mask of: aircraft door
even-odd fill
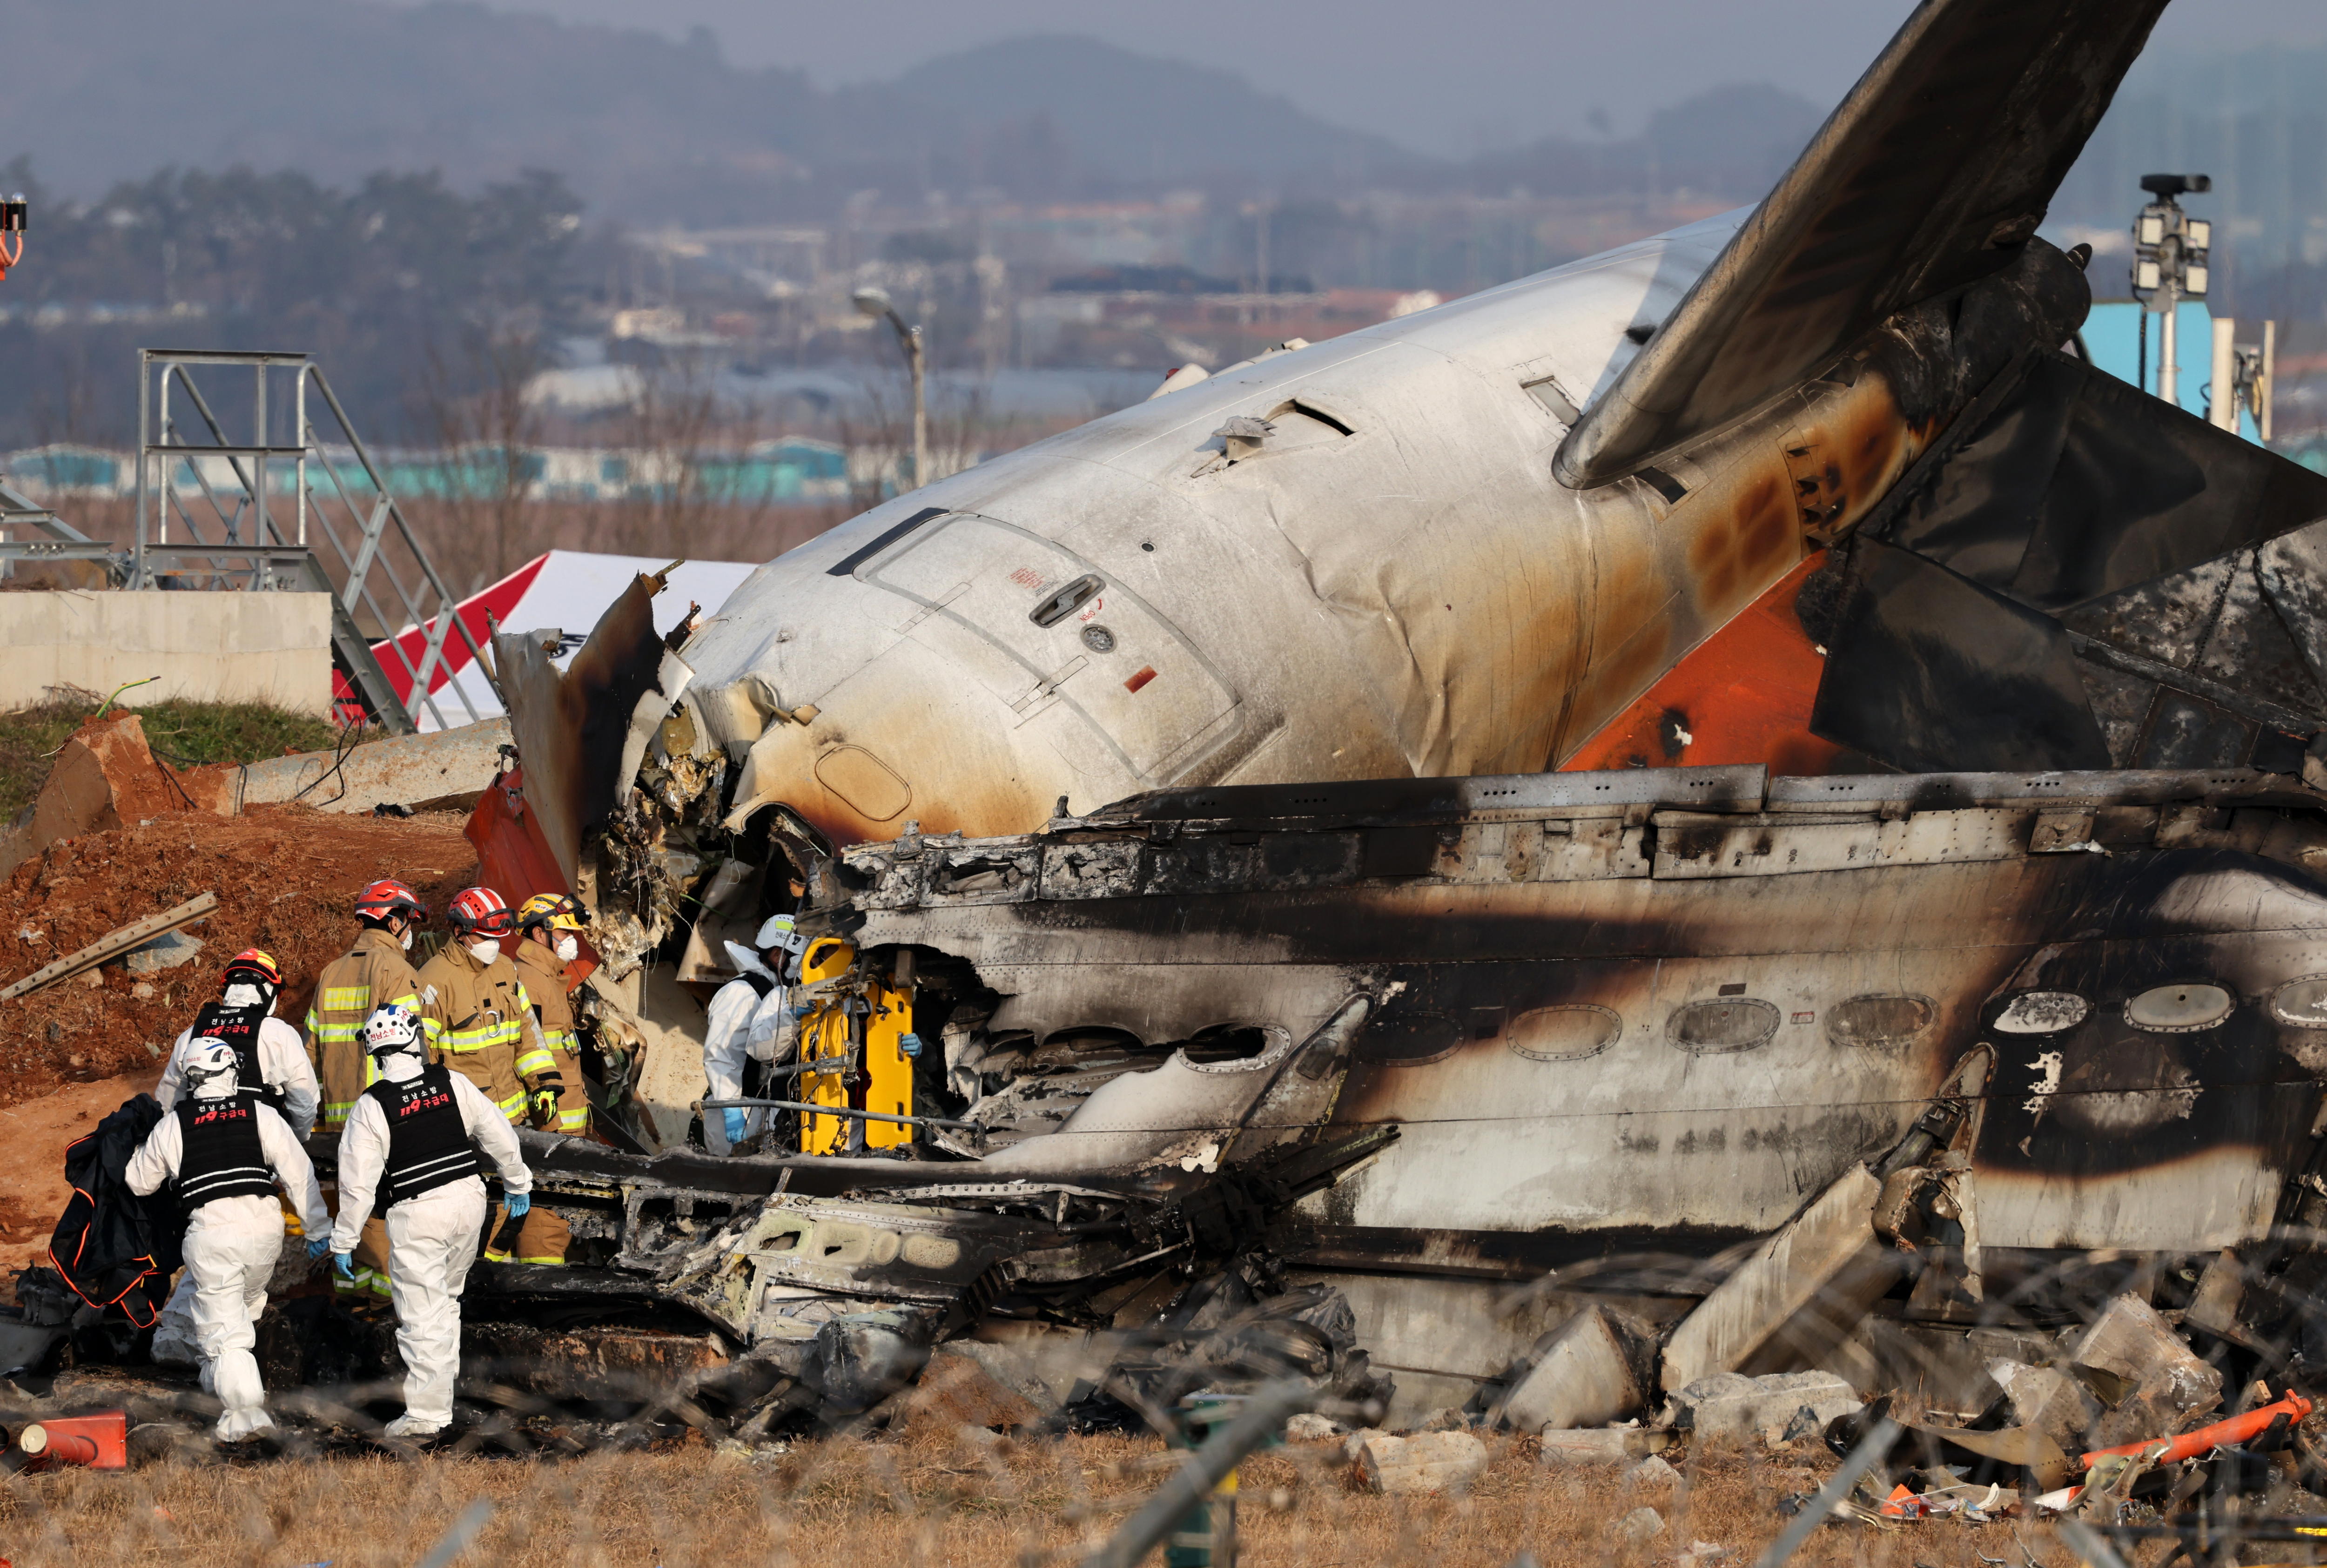
[[[917,530],[897,546],[858,567],[859,577],[915,604],[909,629],[938,617],[1005,657],[986,664],[986,682],[1008,711],[1013,728],[1061,704],[1094,729],[1134,774],[1154,784],[1166,783],[1234,733],[1238,697],[1225,677],[1179,629],[1136,594],[1071,550],[1016,526],[975,514],[953,514]]]

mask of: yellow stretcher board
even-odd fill
[[[852,1015],[842,997],[823,1001],[800,1022],[799,1059],[813,1069],[799,1075],[798,1099],[811,1105],[846,1106],[852,1103],[846,1077],[852,1066],[861,1064],[865,1081],[861,1109],[893,1115],[912,1115],[912,1062],[902,1051],[902,1038],[911,1031],[911,992],[867,977],[861,994],[868,1011]],[[806,1154],[838,1154],[847,1150],[853,1118],[803,1114],[799,1147]],[[849,943],[829,938],[811,944],[802,964],[803,985],[845,975],[855,956]],[[864,1122],[863,1144],[871,1151],[905,1146],[912,1141],[913,1127],[897,1123]]]

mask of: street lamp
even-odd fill
[[[868,318],[885,319],[894,331],[906,359],[911,378],[912,409],[914,482],[916,488],[926,482],[929,474],[927,425],[924,387],[924,351],[921,327],[905,322],[886,291],[874,285],[856,289],[852,295],[855,307]]]
[[[2139,184],[2154,199],[2142,210],[2134,227],[2133,292],[2148,313],[2161,313],[2161,359],[2157,395],[2170,404],[2178,404],[2178,306],[2183,297],[2204,300],[2210,286],[2210,221],[2188,217],[2175,200],[2181,194],[2210,191],[2210,175],[2155,173],[2144,176]]]

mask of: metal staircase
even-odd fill
[[[319,366],[303,352],[141,350],[135,539],[126,548],[90,538],[0,482],[0,560],[99,559],[127,590],[310,591],[332,594],[334,658],[368,709],[392,733],[411,733],[423,713],[440,729],[481,718],[458,681],[445,686],[459,705],[448,715],[429,691],[429,677],[443,667],[448,638],[457,638],[478,671],[492,678],[476,638],[453,612],[456,603]],[[249,440],[236,442],[194,373],[211,370],[213,384],[238,370],[250,372]],[[403,697],[358,617],[360,611],[376,629],[387,658],[407,683]],[[425,625],[428,630],[416,662],[397,639],[398,631]]]

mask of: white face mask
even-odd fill
[[[478,964],[490,966],[500,958],[501,951],[499,940],[491,938],[481,938],[465,944]]]
[[[556,938],[553,949],[560,963],[572,964],[578,957],[579,946],[577,938],[569,934],[560,934]]]
[[[225,987],[221,999],[228,1007],[237,1008],[255,1006],[261,1003],[263,997],[259,987],[254,985],[239,984]]]
[[[407,927],[401,934],[400,939],[403,949],[408,952],[414,945],[414,933],[411,928]]]

